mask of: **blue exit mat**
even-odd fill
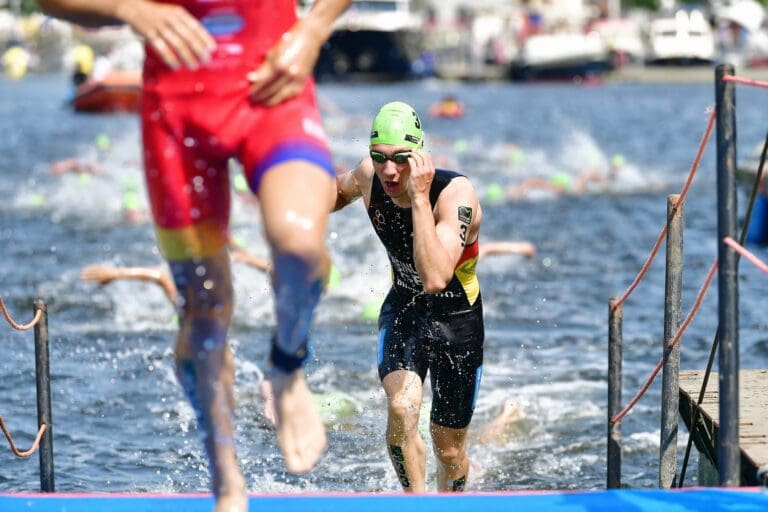
[[[393,494],[250,495],[249,512],[389,512],[397,511],[442,512],[571,512],[603,511],[608,512],[658,512],[663,511],[686,512],[694,511],[711,512],[768,512],[768,492],[757,488],[692,488],[670,491],[651,489],[623,490],[515,492],[411,495]],[[39,512],[212,512],[213,500],[209,494],[136,494],[0,493],[0,512],[34,511]]]

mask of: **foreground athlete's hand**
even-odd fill
[[[116,9],[116,17],[129,24],[158,54],[171,69],[178,69],[181,65],[193,70],[208,62],[217,43],[200,22],[181,6],[144,0],[135,0],[130,2],[121,2]]]
[[[306,80],[312,71],[327,33],[327,27],[317,27],[313,21],[305,19],[296,23],[271,49],[260,66],[254,71],[248,74],[247,78],[251,83],[250,95],[253,102],[263,104],[267,106],[273,106],[298,94],[302,89]]]

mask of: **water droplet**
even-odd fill
[[[184,146],[189,147],[189,148],[194,147],[197,143],[197,141],[192,137],[185,137],[183,141]]]

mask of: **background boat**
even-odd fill
[[[112,70],[101,79],[89,79],[77,87],[74,95],[69,102],[70,106],[77,112],[90,112],[94,113],[105,112],[136,112],[139,108],[141,93],[141,71]]]
[[[328,43],[322,49],[315,68],[315,75],[318,80],[376,80],[387,79],[392,80],[406,78],[415,73],[415,66],[419,58],[421,44],[422,16],[411,11],[409,0],[355,0],[334,27],[334,31]]]

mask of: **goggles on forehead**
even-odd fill
[[[407,163],[409,155],[411,154],[411,151],[406,151],[398,152],[391,155],[393,156],[388,156],[383,153],[374,150],[370,150],[370,156],[372,159],[374,161],[381,164],[386,163],[387,160],[391,160],[396,164],[401,165]]]

